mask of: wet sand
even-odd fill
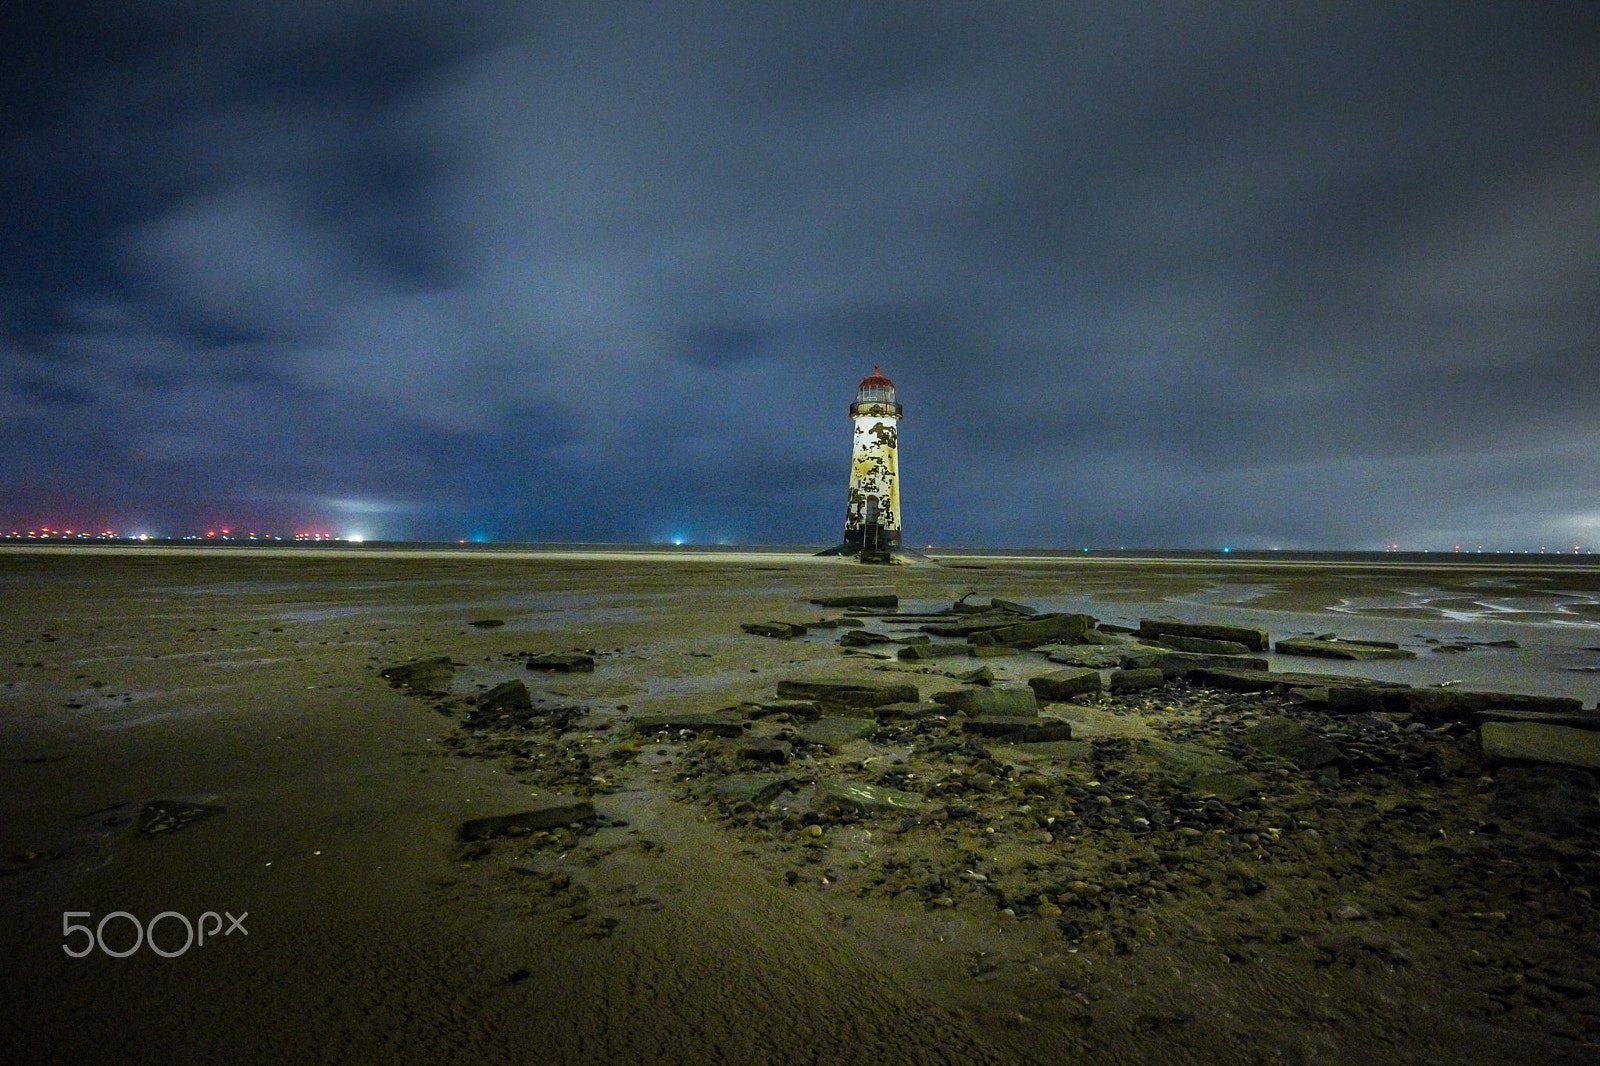
[[[778,678],[841,659],[831,634],[784,642],[742,634],[740,622],[819,617],[809,596],[889,584],[907,605],[941,606],[970,591],[1089,613],[1251,620],[1282,636],[1309,627],[1370,639],[1403,630],[1418,662],[1352,664],[1352,672],[1412,671],[1418,684],[1469,673],[1475,687],[1600,699],[1592,612],[1600,571],[1463,565],[1418,568],[967,558],[950,567],[872,568],[784,553],[728,555],[123,551],[0,551],[0,857],[0,946],[7,960],[0,1054],[7,1062],[422,1061],[503,1062],[1594,1062],[1594,1035],[1543,1032],[1536,998],[1501,1013],[1468,1010],[1457,990],[1434,991],[1448,962],[1393,963],[1368,950],[1350,965],[1264,949],[1248,965],[1217,943],[1214,925],[1249,923],[1253,901],[1205,897],[1169,908],[1130,954],[1114,943],[1073,945],[979,909],[913,907],[787,881],[776,845],[730,831],[686,795],[672,761],[645,750],[594,803],[608,822],[571,851],[538,855],[543,886],[558,867],[585,891],[548,910],[549,893],[519,890],[518,855],[463,856],[455,837],[462,820],[548,803],[552,794],[500,759],[469,756],[450,742],[458,723],[378,678],[379,667],[437,654],[466,664],[453,683],[462,694],[513,675],[504,664],[524,651],[596,650],[593,674],[523,678],[544,697],[585,708],[574,734],[601,735],[639,713],[712,709],[771,695]],[[144,922],[164,913],[241,915],[244,928],[166,958],[143,946],[124,957],[69,957],[63,922],[93,923],[118,910]],[[177,831],[141,836],[135,822],[152,799],[222,809]],[[1516,633],[1523,647],[1433,654],[1424,641]],[[1544,945],[1593,915],[1563,901],[1541,916]],[[1470,605],[1492,598],[1537,600],[1523,619],[1472,616]],[[132,943],[130,919],[112,918],[102,932],[113,951]],[[181,919],[164,918],[159,936],[170,950],[183,943]],[[601,936],[571,914],[581,909],[612,918]],[[994,661],[1002,679],[1030,668],[1021,657]],[[1299,661],[1274,668],[1332,670],[1337,664]]]

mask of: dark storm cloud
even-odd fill
[[[1600,542],[1600,350],[1600,12],[1593,3],[1241,4],[526,5],[197,0],[163,5],[54,5],[50,17],[12,13],[1,161],[20,192],[0,208],[0,447],[11,519],[192,525],[233,514],[266,527],[329,525],[379,535],[829,541],[841,521],[852,386],[877,363],[900,385],[907,536],[936,543],[1361,546]]]

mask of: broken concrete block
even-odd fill
[[[1097,670],[1115,668],[1121,665],[1126,652],[1123,646],[1108,646],[1083,645],[1079,646],[1052,646],[1045,651],[1046,658],[1052,662],[1080,668]]]
[[[1020,686],[971,686],[947,692],[933,694],[932,699],[949,708],[952,713],[960,712],[972,717],[997,715],[1006,716],[1038,716],[1037,702],[1033,689]]]
[[[1236,670],[1265,672],[1268,668],[1267,660],[1251,656],[1227,656],[1185,652],[1163,647],[1146,647],[1124,651],[1121,662],[1123,669],[1160,668],[1169,679],[1187,678],[1199,671],[1210,670]]]
[[[1469,719],[1483,710],[1510,710],[1557,714],[1572,714],[1582,710],[1581,701],[1572,698],[1538,696],[1456,689],[1393,687],[1379,687],[1377,683],[1351,684],[1351,679],[1345,678],[1328,687],[1328,710],[1334,714],[1387,713],[1410,714],[1433,721],[1457,721]]]
[[[1526,721],[1541,724],[1561,725],[1593,731],[1600,731],[1600,709],[1586,709],[1568,713],[1524,711],[1496,708],[1473,713],[1473,718],[1480,724],[1487,721],[1506,722]]]
[[[1115,693],[1145,690],[1160,687],[1166,683],[1165,673],[1158,666],[1148,668],[1124,669],[1113,670],[1108,679],[1108,688]]]
[[[742,736],[745,730],[744,718],[718,713],[662,713],[636,716],[632,723],[635,730],[642,735],[665,731],[688,731],[726,737]]]
[[[946,716],[951,711],[943,704],[930,700],[926,701],[888,704],[873,708],[875,715],[881,719],[919,719],[931,716]]]
[[[1037,698],[1044,701],[1067,701],[1078,695],[1098,693],[1102,688],[1101,676],[1097,670],[1081,668],[1068,668],[1028,679],[1028,684]]]
[[[962,732],[981,736],[1001,738],[1016,742],[1064,741],[1073,739],[1071,723],[1059,720],[1023,715],[995,715],[970,718],[961,723]]]
[[[1481,756],[1484,765],[1492,767],[1507,763],[1537,763],[1572,767],[1600,772],[1600,733],[1585,729],[1523,721],[1519,722],[1484,722],[1479,729]]]
[[[1395,659],[1415,659],[1415,653],[1387,642],[1375,642],[1348,640],[1331,637],[1296,637],[1278,640],[1275,645],[1277,653],[1356,661]]]
[[[1405,687],[1395,683],[1371,682],[1342,676],[1299,672],[1273,672],[1266,669],[1202,666],[1186,670],[1184,676],[1194,683],[1236,692],[1285,691],[1297,688],[1301,689],[1325,687],[1358,685],[1363,688],[1382,686],[1390,688]]]
[[[801,728],[798,733],[799,739],[807,744],[820,746],[833,754],[852,741],[870,736],[877,730],[877,719],[871,718],[824,716]]]
[[[921,698],[915,684],[883,677],[857,677],[833,677],[793,678],[780,681],[777,688],[777,696],[786,699],[812,700],[824,707],[837,706],[866,708],[901,702],[917,702]]]
[[[1137,633],[1143,639],[1156,640],[1165,635],[1172,635],[1232,641],[1244,645],[1248,651],[1263,652],[1269,650],[1269,636],[1265,630],[1242,626],[1216,623],[1194,623],[1167,618],[1157,619],[1141,619]]]
[[[1232,656],[1247,654],[1251,649],[1241,642],[1175,634],[1165,634],[1156,639],[1158,643],[1175,650],[1203,654]]]

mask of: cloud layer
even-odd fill
[[[1600,9],[1588,2],[1377,6],[1318,3],[976,6],[962,3],[569,5],[295,2],[63,6],[5,36],[17,107],[0,145],[22,192],[7,201],[0,306],[0,511],[13,523],[334,528],[387,537],[831,542],[842,522],[853,385],[879,363],[900,387],[907,538],[943,544],[1327,547],[1600,547]]]

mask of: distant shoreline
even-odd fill
[[[852,560],[817,556],[822,546],[738,546],[577,543],[527,544],[456,544],[445,542],[376,541],[332,544],[326,543],[198,542],[183,540],[90,543],[0,540],[0,554],[31,554],[266,557],[293,554],[308,558],[389,558],[422,557],[433,559],[571,559],[679,562],[813,562],[820,566],[857,566]],[[923,550],[929,559],[941,564],[1056,564],[1179,565],[1229,567],[1255,565],[1298,568],[1353,567],[1392,569],[1600,571],[1600,559],[1592,554],[1443,552],[1229,551],[1194,549],[1031,549],[961,548]],[[873,568],[887,577],[895,567]]]

